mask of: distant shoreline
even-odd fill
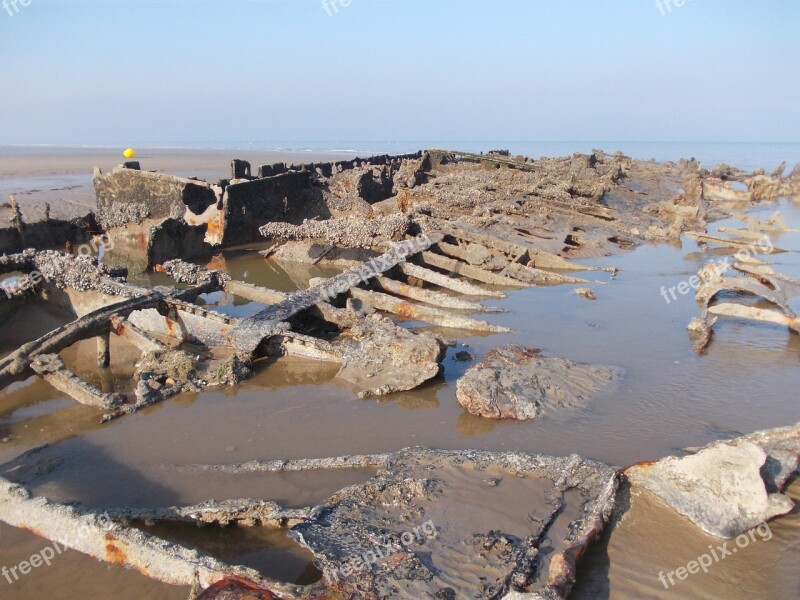
[[[3,146],[0,150],[0,203],[6,202],[13,193],[25,218],[32,221],[40,219],[44,213],[45,203],[50,203],[52,216],[56,218],[71,218],[97,209],[92,181],[93,170],[96,165],[106,172],[123,162],[122,149],[40,148],[34,150],[20,147],[13,154]],[[178,150],[140,148],[134,160],[140,161],[142,168],[185,177],[195,177],[214,182],[230,176],[230,163],[233,158],[248,160],[254,166],[284,162],[295,164],[349,159],[355,157],[355,153],[307,153],[271,151],[240,152],[221,150]]]
[[[596,148],[608,153],[620,151],[633,158],[644,160],[654,159],[659,162],[670,161],[693,157],[710,168],[723,161],[746,170],[762,167],[769,169],[784,161],[792,166],[800,161],[800,142],[712,142],[684,141],[678,142],[601,140],[565,141],[451,140],[383,141],[273,141],[249,143],[245,142],[140,144],[134,146],[141,154],[209,157],[224,156],[227,162],[232,158],[244,158],[256,164],[262,161],[256,157],[263,156],[268,161],[277,157],[284,157],[291,162],[303,162],[313,159],[338,157],[342,158],[365,157],[384,154],[397,155],[415,152],[422,149],[441,148],[479,153],[495,149],[508,149],[513,154],[521,154],[532,158],[562,156],[569,156],[575,153],[589,153]],[[58,157],[95,155],[120,159],[123,146],[87,145],[0,145],[0,179],[4,178],[2,171],[6,158],[21,156],[36,157],[49,154]]]

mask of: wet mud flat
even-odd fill
[[[63,368],[94,389],[101,405],[75,404],[76,391],[44,369],[6,386],[0,406],[2,477],[11,482],[1,517],[53,540],[80,522],[91,532],[83,539],[61,538],[66,545],[105,561],[108,567],[75,552],[0,589],[9,597],[31,598],[40,585],[55,585],[67,564],[94,564],[67,579],[95,594],[117,589],[120,596],[185,597],[210,585],[204,597],[460,597],[568,597],[589,598],[682,593],[685,597],[715,597],[734,580],[747,597],[784,597],[799,586],[793,574],[767,581],[742,558],[761,564],[796,544],[797,509],[769,521],[772,537],[755,537],[737,560],[716,561],[712,569],[665,588],[658,578],[690,562],[714,541],[725,543],[616,469],[644,461],[739,452],[739,446],[697,451],[707,444],[793,423],[798,336],[784,323],[721,318],[699,355],[685,327],[704,310],[693,290],[666,301],[661,293],[696,275],[710,261],[741,249],[695,235],[716,236],[718,227],[747,232],[722,239],[748,240],[780,210],[784,220],[769,241],[784,252],[754,253],[787,283],[798,276],[797,212],[791,199],[792,177],[766,177],[720,169],[715,175],[691,164],[649,166],[621,157],[575,157],[550,164],[499,156],[494,159],[434,153],[331,171],[313,165],[295,172],[317,174],[303,198],[317,197],[331,211],[321,228],[301,214],[295,223],[270,218],[261,228],[266,239],[223,250],[212,260],[159,260],[154,273],[119,279],[112,247],[102,265],[69,261],[4,323],[6,352],[104,309],[112,323],[109,368],[98,368],[97,329],[57,349]],[[516,345],[549,362],[524,372],[526,397],[507,396],[501,376],[492,401],[533,402],[539,409],[532,420],[490,419],[459,406],[456,385],[495,349]],[[564,394],[545,375],[574,365],[605,365],[619,375],[605,385]],[[747,446],[748,455],[796,471],[785,456],[798,434],[772,434]],[[1,561],[14,566],[37,551],[16,553],[42,539],[3,525]],[[745,460],[741,468],[761,492],[797,498],[791,477],[770,484]],[[122,332],[108,303],[138,302],[152,288],[162,297],[126,315]],[[46,270],[53,256],[13,258],[13,268]],[[749,303],[752,295],[721,287],[719,303]],[[724,181],[748,180],[748,197],[737,197]],[[142,251],[165,253],[155,230]],[[121,591],[136,575],[124,565],[155,578]],[[170,572],[146,566],[155,555],[174,565]],[[193,376],[180,376],[185,353],[192,356]],[[106,512],[115,524],[109,531],[96,518]],[[702,185],[692,200],[693,175]],[[224,232],[231,214],[222,210]]]

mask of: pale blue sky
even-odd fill
[[[689,0],[662,15],[654,0],[356,0],[329,17],[320,0],[29,0],[31,5],[0,11],[0,144],[111,144],[249,142],[276,140],[529,140],[800,141],[800,1]]]

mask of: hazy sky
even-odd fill
[[[320,0],[18,0],[0,11],[0,143],[109,144],[246,142],[289,140],[512,140],[800,141],[800,3],[796,0],[685,0],[684,6],[659,9],[655,0],[359,0],[326,12]]]

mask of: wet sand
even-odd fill
[[[774,600],[800,597],[800,578],[797,573],[796,555],[800,549],[800,508],[796,507],[791,514],[771,522],[768,528],[757,529],[754,536],[737,540],[722,540],[688,527],[683,519],[645,491],[631,498],[631,510],[613,530],[605,532],[600,541],[592,547],[580,565],[577,584],[569,600],[594,600],[598,598],[646,598],[656,600],[692,599],[703,600]],[[700,571],[681,580],[674,574],[670,582],[669,574],[704,555],[708,573]],[[797,503],[800,498],[800,483],[795,482],[786,493]],[[729,555],[718,548],[725,544]]]
[[[53,559],[50,566],[44,565],[15,580],[9,571],[10,582],[4,577],[0,577],[0,597],[4,600],[40,600],[44,598],[51,600],[66,600],[108,598],[118,598],[124,600],[186,600],[189,594],[189,588],[166,586],[147,577],[121,567],[106,564],[72,550],[66,550]],[[0,523],[0,567],[4,566],[10,569],[29,559],[53,543],[30,533]]]

